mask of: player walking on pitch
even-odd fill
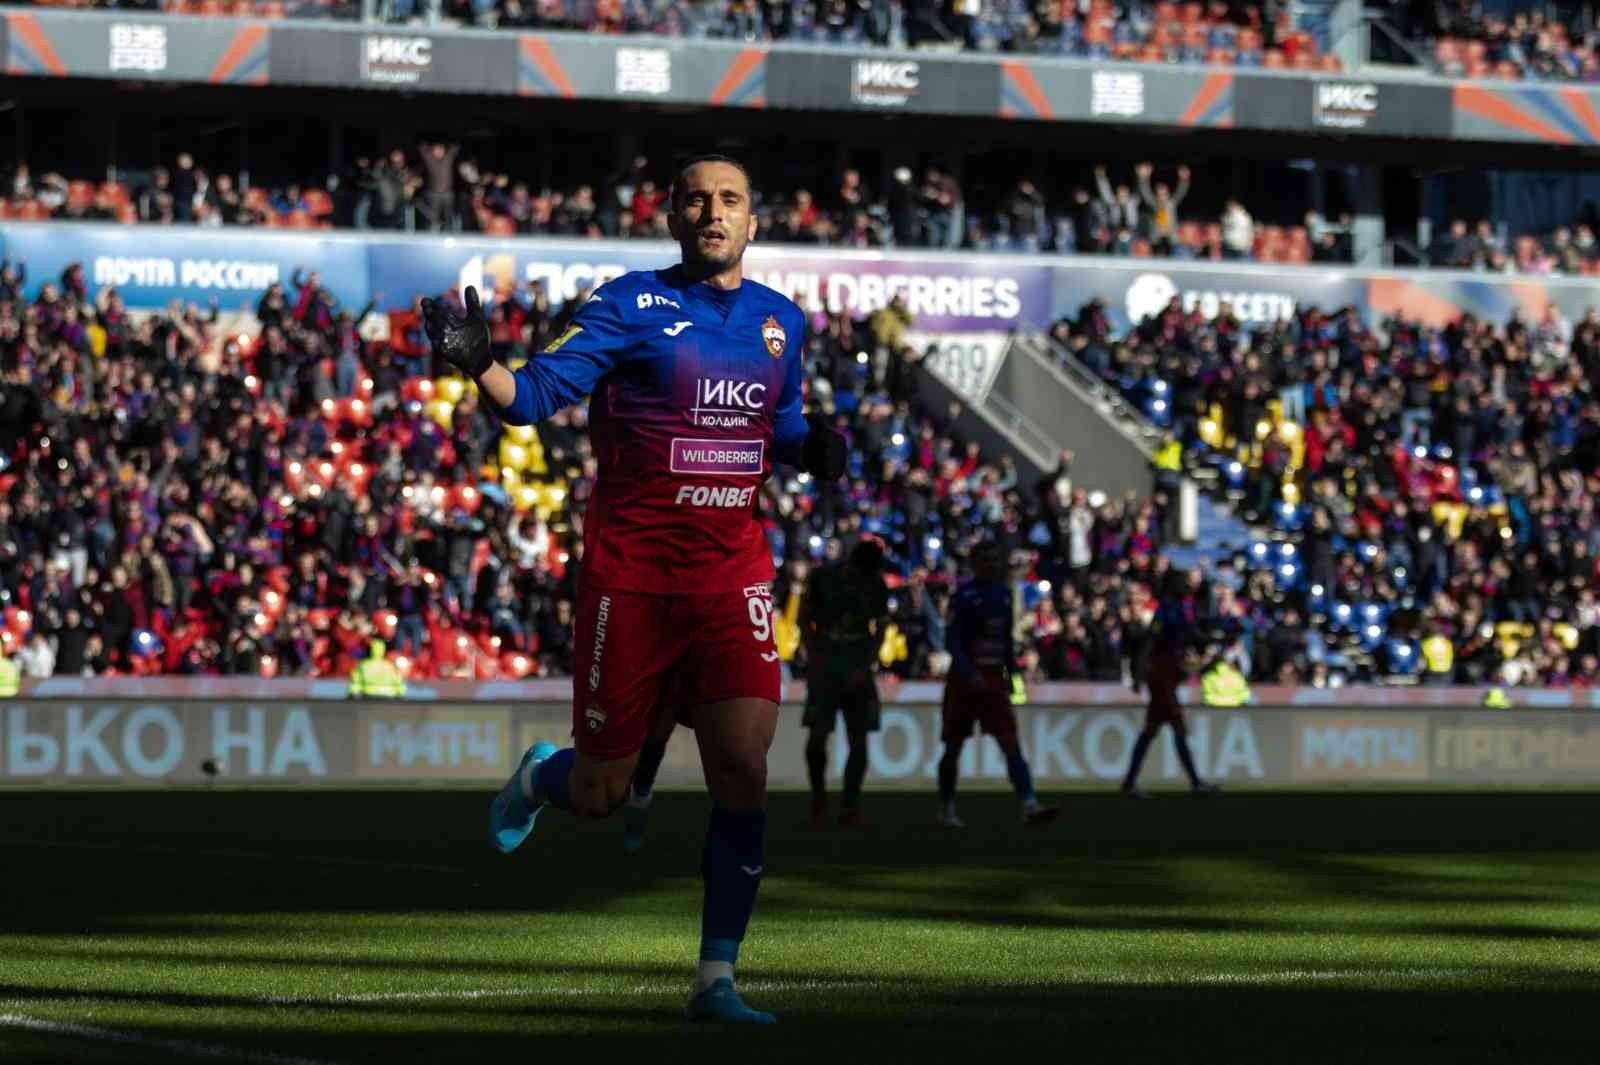
[[[1179,695],[1187,670],[1186,661],[1195,624],[1192,607],[1184,601],[1175,574],[1169,574],[1168,585],[1142,646],[1135,654],[1131,670],[1133,691],[1138,694],[1142,686],[1148,689],[1147,713],[1144,727],[1136,740],[1121,790],[1124,795],[1136,798],[1146,797],[1136,786],[1140,770],[1152,743],[1164,725],[1170,725],[1178,757],[1196,796],[1212,795],[1219,790],[1217,785],[1205,782],[1198,775],[1187,738],[1186,726]]]
[[[865,538],[857,543],[846,561],[823,566],[814,573],[802,601],[798,622],[808,652],[807,695],[803,725],[809,730],[805,753],[812,794],[810,821],[813,828],[821,828],[826,814],[826,747],[841,709],[844,714],[849,751],[845,767],[840,825],[852,827],[864,824],[859,802],[867,765],[867,735],[880,727],[880,705],[873,672],[889,621],[888,590],[881,574],[885,558],[881,541]]]
[[[590,430],[600,470],[585,522],[586,563],[574,624],[573,749],[535,744],[490,806],[491,845],[508,854],[526,839],[546,805],[597,818],[613,812],[628,794],[640,751],[669,682],[694,729],[713,806],[703,856],[704,899],[697,985],[687,1009],[691,1020],[773,1023],[773,1015],[749,1009],[734,990],[733,973],[765,863],[767,754],[776,730],[781,677],[772,624],[770,551],[756,516],[757,492],[776,460],[797,465],[828,482],[843,474],[843,437],[801,414],[804,315],[789,299],[742,276],[743,253],[757,229],[746,170],[730,158],[705,155],[683,166],[672,186],[669,227],[683,254],[675,268],[628,273],[599,287],[565,333],[514,373],[489,356],[489,332],[475,289],[464,292],[464,314],[426,300],[424,321],[435,352],[471,375],[508,424],[531,424],[591,395]]]
[[[973,550],[973,579],[958,590],[951,601],[947,640],[952,662],[945,686],[942,709],[942,735],[946,747],[937,770],[941,805],[937,822],[949,828],[965,827],[954,808],[961,750],[977,726],[998,742],[1006,758],[1008,776],[1022,803],[1023,823],[1032,827],[1050,822],[1059,814],[1059,807],[1042,805],[1034,794],[1031,772],[1018,744],[1016,717],[1010,698],[1010,675],[1016,664],[1013,642],[1013,596],[1005,577],[1005,560],[1000,545],[986,541]]]

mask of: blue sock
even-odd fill
[[[1008,776],[1018,797],[1024,801],[1034,798],[1034,793],[1030,769],[1024,757],[1019,752],[1014,756],[1008,758],[1007,763]]]
[[[732,965],[736,960],[755,902],[764,860],[764,834],[767,816],[764,810],[729,810],[714,808],[710,818],[703,859],[704,894],[700,961]]]
[[[575,758],[575,749],[569,748],[560,750],[541,763],[534,777],[534,792],[548,804],[561,809],[570,809],[569,777]]]

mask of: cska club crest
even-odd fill
[[[769,354],[775,359],[782,357],[786,342],[786,333],[774,316],[769,316],[762,326],[762,337]]]

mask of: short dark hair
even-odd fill
[[[733,166],[741,172],[749,185],[753,187],[753,182],[748,168],[739,160],[727,155],[715,153],[707,153],[688,157],[679,164],[669,191],[669,201],[673,209],[677,209],[684,190],[684,184],[688,171],[698,165],[710,163],[719,163]]]

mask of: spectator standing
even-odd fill
[[[1255,238],[1255,227],[1253,218],[1237,198],[1231,198],[1227,201],[1221,221],[1221,243],[1224,257],[1231,260],[1250,258]]]
[[[426,178],[425,210],[428,216],[430,229],[437,232],[455,229],[455,170],[460,146],[435,142],[422,144],[419,150]]]
[[[1189,189],[1190,169],[1186,166],[1177,167],[1178,184],[1173,190],[1163,181],[1151,188],[1152,164],[1142,163],[1136,169],[1141,197],[1148,211],[1149,235],[1152,251],[1157,255],[1170,256],[1176,246],[1179,222],[1178,210]]]

